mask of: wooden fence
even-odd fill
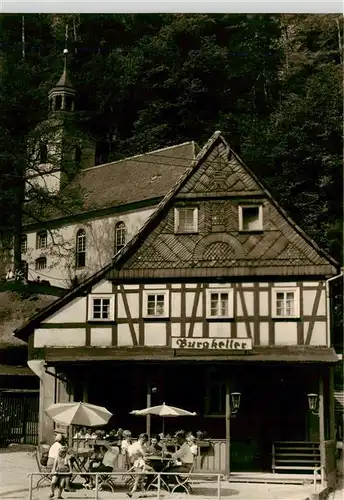
[[[11,443],[38,444],[38,424],[39,402],[39,392],[9,392],[5,391],[0,394],[0,446],[5,446]]]

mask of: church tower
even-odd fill
[[[78,171],[95,165],[95,143],[88,135],[84,133],[78,119],[75,102],[77,93],[69,77],[67,60],[68,50],[64,48],[64,66],[62,74],[59,80],[48,92],[48,100],[49,112],[48,117],[35,128],[29,140],[29,164],[27,170],[27,175],[30,181],[28,185],[35,185],[52,193],[57,193],[74,178]]]

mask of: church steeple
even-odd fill
[[[74,111],[76,90],[70,81],[68,76],[67,67],[67,60],[68,50],[66,47],[63,52],[64,56],[64,69],[62,74],[59,80],[55,86],[51,88],[48,95],[49,103],[49,111],[67,111],[69,112]]]

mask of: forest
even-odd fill
[[[215,130],[220,130],[232,147],[263,181],[289,215],[323,248],[342,263],[343,167],[343,19],[342,15],[154,14],[24,14],[0,16],[0,173],[0,234],[3,241],[8,234],[20,237],[23,221],[23,187],[27,157],[27,135],[48,115],[47,92],[61,76],[63,65],[62,49],[69,47],[68,68],[77,93],[76,114],[83,130],[97,141],[97,154],[102,163],[193,139],[202,147]]]

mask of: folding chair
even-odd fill
[[[183,475],[178,476],[178,475],[174,476],[176,480],[176,483],[171,490],[171,494],[172,493],[179,488],[183,490],[186,494],[191,494],[192,490],[192,480],[191,476],[193,472],[195,465],[195,461],[194,461],[188,473],[179,473]]]
[[[40,461],[41,460],[41,456],[40,452],[38,448],[36,448],[35,453],[35,457],[37,465],[38,471],[42,473],[48,474],[49,472],[49,475],[45,475],[40,477],[37,482],[36,487],[37,489],[46,482],[50,487],[51,485],[52,479],[51,468],[49,467],[43,466]]]
[[[108,473],[103,473],[98,476],[98,486],[100,491],[103,490],[104,486],[108,486],[111,490],[114,494],[115,492],[115,486],[116,488],[114,477],[110,476],[112,475]]]

